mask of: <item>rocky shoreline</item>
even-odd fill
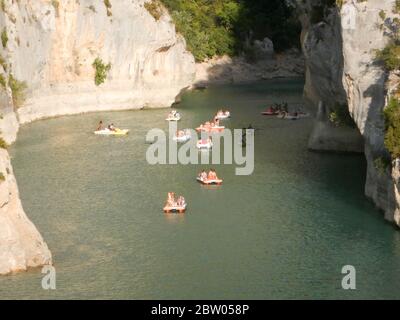
[[[280,54],[271,53],[269,57],[262,58],[254,62],[249,62],[243,57],[231,57],[225,56],[213,58],[201,63],[196,63],[196,74],[193,87],[203,87],[209,84],[243,83],[280,78],[303,77],[305,72],[305,62],[304,57],[300,51],[294,49]]]

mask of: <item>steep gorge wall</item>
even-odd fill
[[[166,11],[157,21],[145,8],[145,0],[111,0],[108,8],[104,0],[4,0],[0,12],[0,32],[8,36],[5,45],[0,44],[0,74],[5,83],[0,84],[0,124],[1,136],[8,144],[15,141],[19,125],[42,118],[93,111],[167,107],[173,103],[181,91],[192,84],[195,72],[194,57],[187,51],[184,39],[175,32],[175,27]],[[52,263],[51,253],[37,230],[24,213],[7,151],[0,148],[0,171],[6,179],[0,182],[0,275],[28,268]],[[96,57],[112,66],[105,82],[99,86],[95,86],[95,70],[92,65]],[[19,107],[15,104],[16,96],[11,89],[8,80],[10,75],[27,85],[24,104]]]
[[[393,172],[383,172],[376,167],[375,160],[382,156],[387,156],[387,152],[384,146],[384,125],[383,110],[385,106],[387,91],[386,85],[388,76],[382,67],[376,60],[376,50],[383,49],[390,39],[383,27],[382,11],[388,19],[395,16],[393,12],[395,1],[391,0],[345,1],[341,9],[334,7],[327,9],[328,14],[321,22],[314,24],[310,23],[311,8],[322,4],[321,0],[309,0],[301,8],[303,13],[302,17],[303,29],[302,41],[307,63],[307,79],[305,89],[305,99],[315,106],[319,103],[329,106],[334,102],[347,103],[350,114],[355,122],[364,142],[364,150],[368,165],[365,192],[385,214],[385,218],[400,225],[399,214],[398,210],[400,197],[396,197],[395,192],[397,168],[393,167]],[[314,133],[314,139],[318,139],[322,131]],[[346,142],[339,140],[339,145]],[[325,127],[330,127],[326,122]]]
[[[58,0],[58,6],[51,5],[54,1],[37,0],[11,1],[5,16],[5,23],[10,40],[7,46],[7,60],[11,63],[14,76],[28,83],[28,98],[23,108],[18,110],[19,123],[23,123],[45,117],[91,111],[130,109],[146,107],[165,107],[171,105],[181,90],[191,84],[194,76],[195,64],[192,55],[186,51],[184,39],[176,33],[170,17],[165,13],[157,22],[144,7],[144,0],[126,0],[110,1],[111,7],[107,8],[104,1],[92,0]],[[92,65],[97,56],[112,66],[105,83],[98,87],[94,83],[95,70]]]

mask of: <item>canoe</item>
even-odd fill
[[[114,131],[107,129],[102,129],[104,130],[95,131],[94,134],[97,135],[109,135],[120,136],[125,135],[129,133],[129,130],[127,129],[117,129]]]

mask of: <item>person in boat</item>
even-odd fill
[[[167,201],[167,205],[171,207],[174,206],[175,202],[175,194],[172,192],[168,192]]]
[[[219,127],[220,125],[220,120],[219,119],[215,119],[215,123],[214,121],[215,127]]]
[[[203,181],[207,180],[208,174],[207,176],[207,172],[204,170],[203,169],[199,175],[199,178]]]
[[[102,119],[99,123],[97,128],[96,131],[100,131],[103,130],[103,122]]]
[[[109,130],[112,131],[116,131],[116,128],[112,122],[108,127]]]
[[[211,169],[208,174],[208,180],[216,180],[217,178],[217,177],[216,173],[214,169]]]
[[[177,205],[178,207],[182,207],[185,206],[186,202],[185,203],[185,198],[183,196],[179,196],[177,201]]]

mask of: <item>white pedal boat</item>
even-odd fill
[[[197,148],[200,149],[211,149],[213,145],[214,144],[210,141],[199,140],[196,145]]]
[[[190,140],[191,139],[191,135],[190,134],[186,134],[182,136],[174,136],[173,139],[174,141],[179,142],[186,142]]]
[[[229,118],[230,118],[231,115],[229,111],[225,111],[227,112],[217,114],[215,117],[215,119],[222,120]]]
[[[172,114],[168,115],[168,118],[167,116],[166,121],[180,121],[181,119],[181,115],[179,113],[175,113],[177,114],[171,115]]]

